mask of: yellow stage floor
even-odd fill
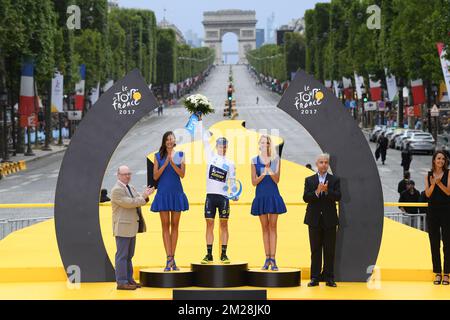
[[[323,287],[317,288],[307,288],[305,279],[309,278],[310,251],[307,228],[303,223],[306,206],[299,204],[302,198],[304,177],[313,174],[306,167],[283,159],[279,188],[289,212],[279,217],[277,262],[281,268],[301,268],[304,285],[300,288],[268,289],[268,299],[450,299],[450,287],[437,287],[432,285],[431,259],[427,234],[387,219],[385,221],[382,243],[377,263],[376,278],[381,281],[381,289],[368,289],[366,283],[340,283],[337,289]],[[114,284],[82,284],[80,289],[71,290],[65,284],[66,277],[57,246],[53,219],[12,233],[0,242],[0,299],[170,299],[172,290],[143,288],[135,292],[116,292]],[[250,179],[250,159],[256,152],[257,133],[243,128],[240,121],[223,121],[210,128],[214,135],[223,134],[230,138],[230,156],[237,164],[237,177],[243,182],[244,190],[238,203],[231,203],[229,254],[232,260],[247,261],[250,267],[261,267],[265,258],[259,219],[250,215],[250,205],[255,192]],[[196,163],[193,158],[197,148],[203,149],[200,142],[178,145],[177,150],[184,150],[188,159],[186,178],[182,182],[190,203],[190,210],[182,214],[176,260],[180,267],[190,267],[190,262],[197,262],[205,255],[205,225],[203,214],[205,191],[204,178],[206,167],[204,162]],[[159,215],[150,212],[148,206],[143,208],[148,231],[138,236],[134,261],[136,279],[141,268],[163,268],[166,256],[163,247]],[[111,208],[101,206],[100,213],[102,234],[109,257],[113,261],[116,244],[112,235]],[[247,143],[247,154],[237,153],[237,143]],[[214,256],[218,259],[219,245],[215,240]],[[283,140],[274,137],[278,144]],[[216,241],[219,232],[216,227]]]
[[[383,281],[379,289],[369,289],[365,283],[338,283],[338,288],[330,288],[322,284],[318,287],[308,288],[305,282],[301,287],[291,288],[267,288],[267,296],[269,300],[396,300],[450,300],[450,287],[435,286],[430,282],[401,282]],[[13,300],[17,299],[30,300],[137,300],[172,300],[172,289],[141,288],[134,291],[117,291],[114,283],[82,283],[79,288],[69,288],[65,282],[47,282],[27,283],[14,282],[0,284],[0,300]],[[266,288],[244,287],[228,288],[242,290],[248,289],[253,290]],[[205,289],[203,288],[179,288],[183,289]]]

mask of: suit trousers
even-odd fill
[[[427,216],[427,225],[430,243],[433,268],[433,273],[442,273],[441,252],[441,239],[443,244],[444,262],[444,274],[450,274],[450,226],[449,207],[445,208],[429,208]]]
[[[335,252],[337,228],[336,226],[327,228],[324,227],[322,215],[318,227],[309,226],[309,236],[311,252],[311,279],[322,280],[334,280],[334,268]],[[322,256],[323,258],[323,271],[322,268]]]
[[[132,259],[134,255],[136,242],[136,237],[115,237],[117,250],[115,257],[115,268],[116,282],[119,284],[125,284],[129,283],[132,284],[134,283],[133,276],[133,270]]]

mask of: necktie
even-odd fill
[[[139,217],[139,221],[140,221],[144,220],[142,219],[142,215],[141,208],[139,207],[137,207],[136,210]],[[134,198],[133,193],[132,195],[131,188],[130,189],[129,185],[126,185],[127,188],[129,192],[131,197]]]

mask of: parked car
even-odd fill
[[[392,135],[394,134],[395,130],[395,128],[388,128],[385,132],[385,137],[389,140]]]
[[[402,151],[408,144],[412,153],[419,152],[421,153],[424,152],[428,154],[433,154],[436,147],[435,141],[433,137],[430,133],[422,132],[413,132],[410,137],[403,140],[402,143]]]
[[[371,133],[369,135],[369,139],[371,142],[375,142],[377,138],[376,135],[379,132],[385,128],[386,126],[382,125],[384,126],[376,125],[378,126],[375,126]]]
[[[378,141],[379,137],[380,139],[381,134],[385,134],[386,135],[388,129],[390,129],[386,127],[381,130],[375,133],[375,141]]]
[[[403,134],[405,130],[406,129],[399,128],[397,129],[395,129],[394,133],[390,136],[389,141],[389,142],[388,146],[391,148],[395,148],[395,142],[396,138]]]
[[[402,135],[398,136],[395,140],[395,149],[400,150],[402,150],[402,145],[403,141],[411,136],[413,132],[424,132],[420,130],[406,129]]]
[[[436,145],[436,151],[439,150],[443,150],[447,155],[450,159],[450,134],[445,134],[443,135],[438,135]]]

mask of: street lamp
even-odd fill
[[[430,111],[430,114],[431,116],[434,120],[434,125],[433,136],[435,140],[436,141],[437,141],[438,127],[438,120],[440,111],[439,110],[438,106],[435,103]]]
[[[8,94],[6,88],[0,93],[0,103],[3,108],[3,149],[3,162],[5,162],[9,160],[8,146],[7,131],[7,112],[8,98]]]
[[[433,98],[434,104],[438,105],[436,104],[438,104],[437,98],[438,94],[438,88],[436,84],[434,82],[432,85]]]

